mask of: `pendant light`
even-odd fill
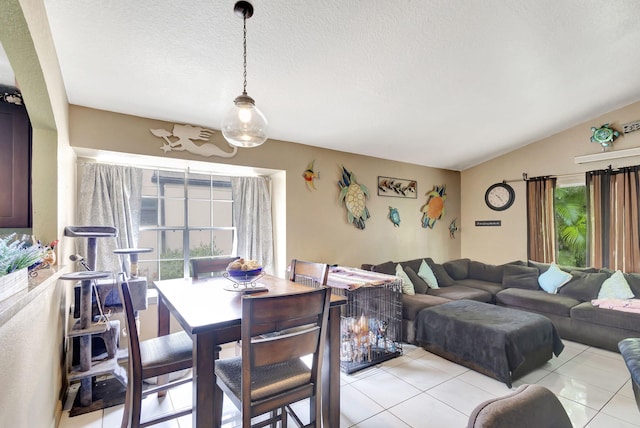
[[[234,102],[234,106],[223,119],[221,128],[224,138],[233,146],[249,148],[258,146],[264,143],[267,138],[267,130],[268,124],[266,118],[262,113],[255,105],[255,101],[248,95],[246,90],[247,84],[247,75],[246,20],[250,18],[253,14],[253,7],[248,1],[238,1],[234,7],[234,13],[243,19],[243,62],[244,78],[242,94],[235,98]]]

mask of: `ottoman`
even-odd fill
[[[423,309],[416,318],[416,339],[419,344],[429,351],[503,382],[510,388],[513,380],[542,365],[551,358],[552,354],[559,355],[564,347],[555,327],[549,319],[541,315],[470,300],[458,300]]]

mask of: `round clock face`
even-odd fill
[[[497,183],[490,186],[485,193],[485,201],[488,207],[497,211],[507,210],[515,201],[515,192],[511,186],[505,183]]]

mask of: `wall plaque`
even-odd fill
[[[501,220],[476,220],[475,222],[475,226],[501,226]]]

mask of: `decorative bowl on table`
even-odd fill
[[[230,278],[238,282],[250,282],[261,275],[262,271],[262,267],[250,270],[235,270],[227,269],[227,272]]]

